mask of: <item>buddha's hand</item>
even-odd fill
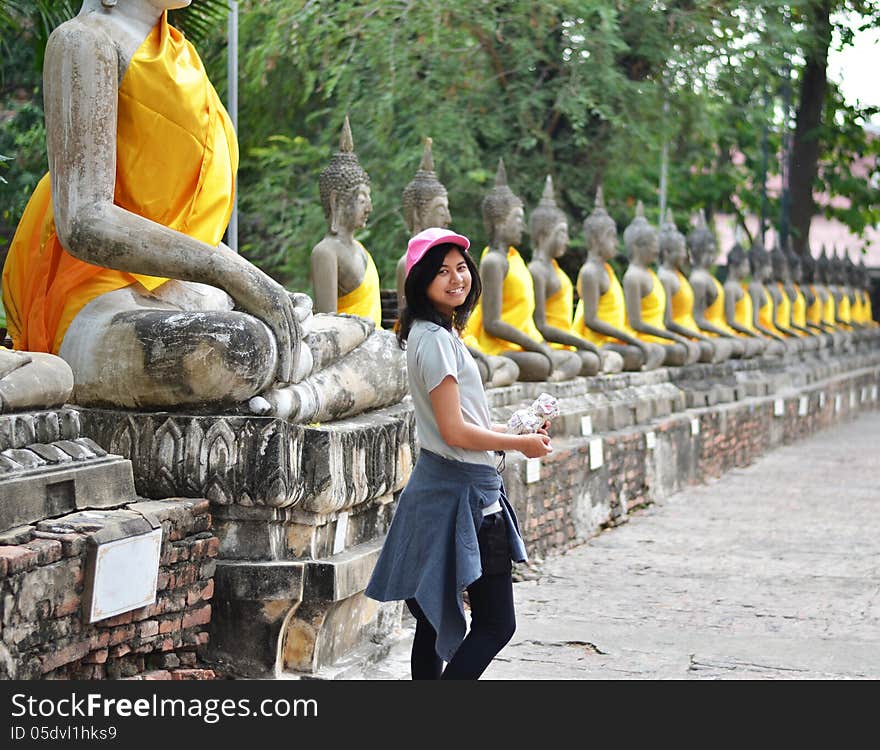
[[[285,288],[250,262],[228,249],[221,245],[216,254],[224,267],[220,269],[218,286],[222,286],[235,302],[237,308],[252,315],[265,323],[275,337],[278,353],[276,379],[278,383],[290,383],[296,365],[302,336],[301,328],[297,318],[294,300]]]
[[[549,363],[551,372],[555,369],[555,365],[552,354],[553,350],[548,344],[543,343],[539,345],[538,351],[545,356]]]

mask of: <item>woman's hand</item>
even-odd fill
[[[552,448],[549,435],[543,429],[537,433],[526,434],[517,436],[517,445],[516,449],[528,458],[540,458],[552,452]]]

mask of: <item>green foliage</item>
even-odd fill
[[[42,107],[33,102],[10,103],[8,112],[12,115],[4,121],[0,121],[0,154],[10,155],[3,157],[7,168],[5,178],[0,181],[0,247],[7,244],[35,186],[48,169],[45,145],[45,130]]]

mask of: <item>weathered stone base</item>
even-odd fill
[[[77,513],[17,528],[0,535],[0,594],[2,625],[0,632],[0,679],[72,678],[77,679],[123,678],[145,676],[151,679],[211,679],[214,673],[199,666],[195,650],[208,642],[207,624],[210,620],[218,539],[212,534],[207,500],[172,499],[163,501],[133,502],[120,509]],[[82,609],[88,547],[96,539],[141,534],[159,523],[163,531],[156,603],[90,624]]]
[[[83,408],[80,413],[86,434],[133,461],[137,492],[148,497],[191,494],[210,497],[220,547],[210,642],[200,653],[219,671],[230,676],[265,677],[277,676],[334,677],[353,658],[380,654],[400,621],[401,603],[380,605],[362,596],[393,513],[396,497],[409,476],[417,450],[411,405],[405,404],[326,425],[291,425],[273,418],[172,414],[144,414]],[[744,464],[775,445],[845,417],[853,406],[845,395],[854,389],[873,398],[880,368],[880,353],[865,341],[843,351],[588,378],[561,383],[520,383],[488,392],[493,416],[498,422],[545,391],[558,397],[563,414],[554,426],[554,453],[536,464],[510,453],[504,480],[533,555],[581,542],[605,525],[620,522],[633,507],[730,466]]]

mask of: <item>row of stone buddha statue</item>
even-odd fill
[[[816,273],[813,266],[833,266],[824,254],[817,263],[777,249],[768,254],[757,242],[747,256],[738,244],[731,250],[728,279],[724,285],[709,272],[718,255],[713,235],[701,218],[686,238],[678,229],[669,213],[658,231],[647,222],[641,204],[622,237],[629,263],[621,283],[609,261],[620,251],[616,224],[605,209],[600,188],[594,209],[583,223],[588,256],[577,277],[578,308],[572,309],[575,286],[556,261],[569,250],[569,222],[556,203],[551,177],[547,177],[542,198],[529,217],[533,257],[527,265],[519,250],[526,223],[523,202],[509,187],[504,163],[500,160],[494,186],[481,205],[488,241],[478,261],[484,296],[468,322],[464,339],[489,387],[516,381],[566,380],[578,375],[713,362],[821,348],[831,343],[831,333],[872,325],[866,273],[840,259],[832,263],[842,283],[825,284],[826,271]],[[354,154],[349,124],[345,121],[340,150],[322,177],[321,195],[328,221],[328,233],[312,252],[312,275],[317,309],[366,316],[379,323],[381,315],[378,275],[368,251],[352,237],[355,229],[364,225],[369,211],[369,180]],[[434,169],[431,139],[426,139],[421,165],[403,192],[404,217],[411,235],[431,226],[446,227],[452,222],[447,191]],[[349,171],[342,191],[351,197],[347,209],[333,206],[328,175],[342,175],[344,164]],[[401,257],[396,275],[398,308],[403,305],[404,264]]]
[[[0,349],[0,409],[14,410],[73,403],[141,409],[234,409],[304,421],[335,419],[399,401],[406,392],[405,361],[392,333],[379,329],[381,305],[375,263],[353,234],[364,225],[371,209],[369,174],[359,165],[347,120],[339,148],[320,177],[320,196],[329,229],[312,254],[313,297],[288,291],[221,241],[233,206],[239,149],[231,122],[192,45],[168,23],[166,11],[180,0],[117,3],[112,0],[84,0],[80,13],[51,33],[44,58],[44,93],[49,171],[34,191],[10,245],[3,273],[3,300],[15,352]],[[589,255],[577,281],[579,312],[572,311],[573,286],[555,262],[567,247],[567,221],[554,202],[551,185],[530,219],[534,255],[528,267],[517,250],[525,225],[523,203],[509,188],[501,166],[496,185],[482,205],[489,239],[481,267],[485,295],[468,328],[468,342],[488,385],[548,379],[724,358],[728,338],[731,356],[754,354],[753,338],[769,351],[818,332],[808,324],[800,337],[772,285],[773,315],[766,317],[761,272],[753,271],[747,297],[754,305],[752,326],[724,313],[731,330],[715,325],[703,300],[721,295],[711,278],[700,281],[695,261],[693,322],[676,320],[677,300],[689,293],[676,272],[670,275],[670,293],[651,269],[661,241],[642,216],[623,233],[631,263],[620,285],[607,261],[617,252],[616,227],[599,202],[584,224]],[[420,170],[403,195],[409,231],[451,222],[446,191],[436,178],[429,148]],[[860,327],[864,304],[851,293],[854,284],[836,278],[830,293],[836,300],[829,328]],[[738,310],[742,300],[729,295],[721,308]]]

